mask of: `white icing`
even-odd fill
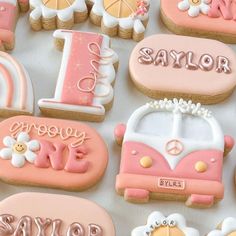
[[[236,232],[236,218],[230,217],[227,218],[223,221],[221,225],[221,229],[214,230],[210,232],[207,236],[227,236],[231,233]]]
[[[16,6],[17,4],[17,0],[0,0],[0,3],[8,3],[12,4]]]
[[[30,12],[30,17],[35,20],[40,20],[38,19],[42,16],[44,18],[51,18],[56,16],[62,21],[68,21],[73,18],[74,11],[75,12],[85,12],[87,11],[87,7],[85,1],[86,0],[75,0],[72,5],[64,9],[58,10],[49,8],[44,5],[43,0],[30,0],[30,5],[33,9],[31,13]]]
[[[67,111],[74,111],[84,113],[97,115],[102,116],[105,114],[105,109],[103,105],[108,104],[112,101],[114,96],[113,91],[111,84],[114,82],[116,74],[113,64],[118,61],[118,57],[116,53],[109,48],[110,41],[109,36],[103,35],[103,39],[101,47],[101,56],[106,56],[112,53],[112,57],[108,59],[101,59],[100,62],[99,69],[98,67],[100,73],[106,76],[103,80],[102,78],[103,84],[97,83],[95,89],[95,93],[92,106],[84,106],[65,104],[61,103],[61,96],[65,77],[67,68],[68,60],[69,59],[71,50],[72,34],[73,31],[56,30],[54,33],[54,38],[59,38],[65,40],[62,61],[60,70],[57,82],[54,98],[50,99],[40,99],[38,103],[39,107],[64,110]],[[105,92],[106,96],[99,96],[99,94],[104,94]],[[103,62],[107,62],[104,65]]]
[[[167,217],[166,217],[160,212],[156,211],[156,212],[151,213],[148,218],[147,223],[146,225],[142,226],[136,228],[132,231],[131,236],[151,236],[151,233],[156,229],[162,226],[170,227],[176,227],[181,230],[184,234],[186,236],[199,236],[199,234],[198,230],[186,226],[186,222],[185,218],[181,215],[176,213],[172,214]]]
[[[143,21],[148,19],[148,13],[146,13],[143,15],[131,16],[123,18],[117,18],[112,16],[108,13],[107,12],[104,7],[103,0],[94,0],[94,4],[91,11],[96,15],[101,16],[104,18],[102,19],[104,24],[107,28],[113,28],[117,26],[118,25],[122,28],[127,30],[132,29],[137,33],[142,33],[145,31],[145,27],[142,22]],[[146,0],[147,4],[149,5],[149,0]]]
[[[183,99],[177,100],[178,99],[170,100],[165,99],[163,100],[157,101],[149,103],[141,107],[134,112],[128,121],[126,130],[124,138],[124,142],[129,141],[140,142],[149,146],[153,148],[159,152],[164,156],[168,163],[171,169],[175,169],[179,162],[186,156],[194,151],[213,149],[224,151],[224,136],[220,127],[218,123],[215,118],[211,114],[211,112],[204,108],[202,108],[200,104],[194,104],[190,101],[186,103]],[[147,115],[154,113],[153,117],[158,116],[162,111],[171,113],[173,117],[173,123],[170,134],[163,136],[144,133],[138,132],[138,127],[142,119]],[[211,138],[207,140],[202,140],[183,137],[182,128],[184,126],[183,122],[184,122],[183,116],[186,116],[202,119],[207,122],[211,131]],[[172,140],[178,140],[183,144],[184,148],[180,154],[175,156],[171,155],[166,151],[166,147],[167,143]],[[148,120],[150,124],[155,125],[155,120]]]

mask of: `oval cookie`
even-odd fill
[[[227,43],[236,43],[236,6],[235,1],[229,0],[161,0],[161,16],[163,21],[168,28],[176,34],[197,36],[217,39]]]
[[[230,96],[234,89],[236,84],[236,56],[233,50],[224,44],[214,40],[195,38],[183,36],[167,35],[154,35],[146,38],[136,45],[130,57],[129,66],[130,75],[133,81],[139,90],[150,97],[157,98],[161,98],[165,97],[172,98],[176,97],[188,99],[205,104],[211,104],[220,102]]]
[[[107,148],[102,138],[96,131],[85,124],[77,122],[62,120],[22,116],[18,116],[6,120],[0,123],[0,179],[13,184],[20,184],[59,188],[67,190],[83,190],[88,188],[95,184],[103,175],[107,166],[108,158]]]
[[[85,199],[63,195],[35,193],[21,193],[12,196],[0,202],[0,212],[1,210],[0,221],[1,226],[0,231],[0,235],[28,235],[32,236],[41,235],[48,236],[52,235],[83,236],[115,236],[115,231],[111,217],[108,214],[104,209],[92,202]]]

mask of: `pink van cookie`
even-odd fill
[[[236,0],[161,0],[161,17],[166,26],[172,31],[177,34],[194,36],[201,37],[212,38],[220,40],[227,43],[236,43]]]
[[[88,200],[80,198],[63,195],[36,193],[20,193],[7,198],[0,203],[0,209],[1,213],[0,218],[0,222],[1,226],[0,231],[1,236],[14,236],[18,235],[31,236],[50,236],[54,235],[81,236],[115,236],[115,229],[111,218],[105,210],[96,204]]]
[[[104,174],[108,160],[108,153],[106,145],[100,135],[93,129],[82,123],[63,120],[52,119],[23,116],[17,116],[12,118],[5,120],[0,123],[0,179],[9,183],[49,187],[58,188],[68,190],[83,190],[92,186],[98,182]]]
[[[194,104],[190,101],[178,100],[177,99],[171,100],[164,99],[164,100],[150,102],[136,110],[129,119],[124,132],[124,125],[119,125],[116,127],[115,134],[119,134],[123,133],[122,154],[121,158],[120,171],[116,179],[116,189],[118,193],[123,195],[127,201],[146,202],[151,198],[160,198],[177,200],[181,199],[186,201],[186,206],[209,207],[216,202],[222,199],[224,194],[224,187],[222,181],[222,170],[224,157],[230,152],[234,145],[234,140],[229,136],[224,136],[219,124],[210,112],[199,104]],[[120,143],[120,135],[116,137]]]
[[[15,29],[18,17],[19,9],[23,12],[28,10],[28,0],[0,0],[0,50],[11,50],[14,48],[15,42]]]

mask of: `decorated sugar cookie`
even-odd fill
[[[14,48],[15,42],[15,29],[18,17],[19,8],[22,12],[24,12],[28,10],[28,0],[0,0],[0,51],[11,50]]]
[[[30,22],[32,29],[37,31],[43,29],[50,30],[58,28],[63,29],[71,29],[74,24],[79,23],[85,20],[88,16],[88,12],[85,0],[30,0],[30,5],[33,10],[30,14]]]
[[[186,205],[190,206],[205,207],[209,207],[216,202],[222,199],[224,194],[224,187],[222,181],[222,170],[224,157],[230,152],[234,145],[234,140],[229,136],[224,136],[222,131],[218,123],[210,111],[203,107],[199,103],[195,104],[190,101],[178,100],[177,99],[171,100],[164,99],[164,100],[150,102],[136,110],[131,116],[126,126],[121,124],[116,127],[115,132],[115,137],[118,143],[122,145],[122,152],[120,168],[120,172],[117,176],[116,181],[116,189],[118,193],[124,195],[125,200],[137,202],[147,202],[150,197],[179,200],[180,199],[186,200]]]
[[[172,35],[158,34],[146,38],[137,44],[131,54],[129,62],[129,70],[131,79],[140,91],[150,97],[158,99],[165,97],[172,98],[179,98],[190,99],[195,102],[199,102],[203,104],[209,104],[218,103],[224,100],[231,95],[236,85],[236,54],[230,47],[218,41],[214,40]]]
[[[71,196],[51,194],[35,193],[19,193],[11,196],[0,202],[0,226],[1,224],[0,232],[1,236],[25,235],[30,236],[54,236],[59,235],[66,236],[115,236],[115,229],[111,218],[105,210],[96,204],[88,200]]]
[[[236,219],[232,217],[229,217],[225,219],[221,223],[217,228],[217,229],[212,231],[208,234],[206,235],[209,236],[235,236],[236,234]]]
[[[57,30],[54,34],[58,48],[61,49],[64,40],[64,45],[62,62],[57,82],[54,98],[44,98],[39,100],[38,104],[41,110],[45,115],[49,116],[94,121],[102,121],[105,115],[105,111],[111,108],[113,101],[113,85],[115,81],[116,72],[115,69],[118,65],[118,58],[116,53],[110,49],[110,41],[109,37],[101,34],[73,31]]]
[[[94,4],[91,11],[90,18],[93,23],[100,26],[101,25],[102,32],[111,36],[115,36],[117,35],[122,38],[128,38],[126,39],[132,38],[136,41],[140,41],[144,36],[145,29],[148,21],[149,0],[92,0]]]
[[[161,16],[163,21],[170,30],[177,34],[197,36],[217,39],[227,43],[236,43],[236,0],[161,0]]]
[[[15,59],[10,55],[4,52],[0,52],[0,117],[6,117],[18,115],[29,114],[33,114],[34,110],[34,95],[31,81],[27,72],[23,66]]]
[[[187,227],[185,218],[181,215],[176,213],[172,214],[167,217],[164,216],[161,212],[155,211],[149,215],[146,225],[142,226],[136,228],[132,231],[131,236],[162,236],[200,236],[199,231],[193,228]]]
[[[0,178],[4,181],[13,184],[21,184],[33,186],[40,186],[64,189],[67,190],[83,190],[92,186],[98,182],[104,174],[108,160],[108,154],[106,145],[98,133],[93,129],[82,123],[69,121],[44,118],[39,118],[27,116],[15,116],[15,117],[0,122]]]

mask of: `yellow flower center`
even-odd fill
[[[197,6],[199,6],[201,4],[201,0],[189,0],[190,5]]]
[[[14,144],[13,149],[14,152],[18,154],[22,154],[26,152],[27,148],[27,147],[24,143],[20,142],[16,142],[18,143]]]

